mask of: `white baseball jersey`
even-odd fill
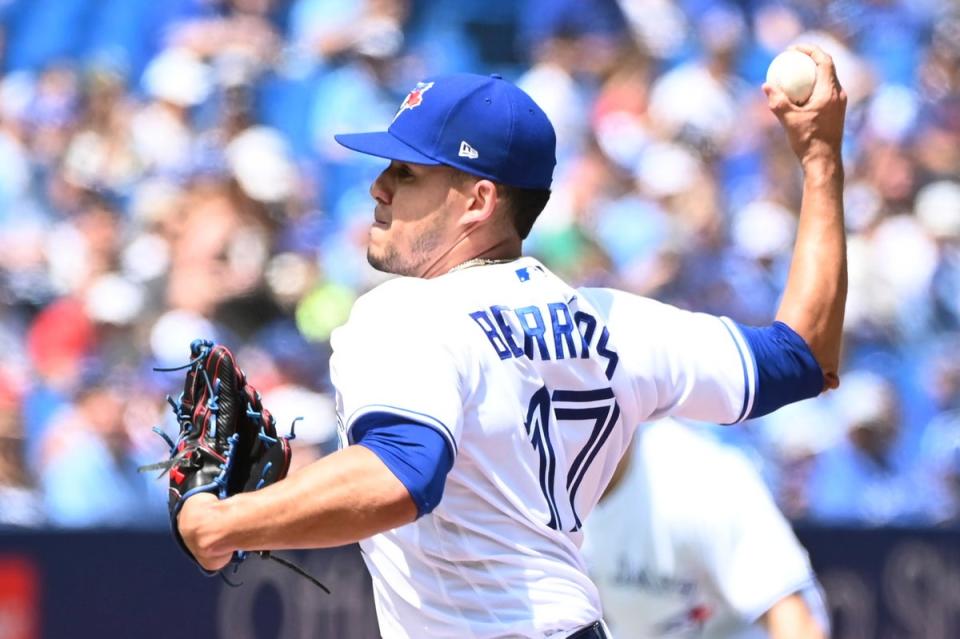
[[[668,414],[725,422],[737,421],[748,412],[753,393],[753,364],[738,331],[728,320],[684,311],[615,290],[571,288],[531,257],[512,262],[469,268],[432,279],[397,278],[381,285],[357,300],[347,323],[333,333],[331,366],[343,445],[352,443],[351,429],[361,415],[385,410],[434,428],[448,441],[456,457],[438,507],[415,522],[360,542],[371,574],[382,637],[452,638],[561,637],[602,617],[599,596],[579,552],[582,523],[594,507],[640,421]]]
[[[667,420],[641,427],[632,450],[631,465],[619,486],[596,508],[587,527],[584,552],[603,601],[606,618],[618,639],[683,638],[747,639],[767,636],[757,621],[774,603],[791,594],[800,592],[825,629],[827,615],[806,554],[757,473],[738,451],[730,450],[683,425]]]

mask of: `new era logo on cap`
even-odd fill
[[[476,159],[479,157],[479,153],[468,143],[465,141],[461,141],[458,156],[470,159]]]
[[[549,189],[555,164],[556,137],[552,126],[543,110],[522,90],[499,77],[460,73],[433,77],[419,83],[406,97],[387,131],[336,135],[335,139],[342,145],[360,152],[396,161],[427,165],[445,165],[504,184],[529,189]]]

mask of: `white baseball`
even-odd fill
[[[809,98],[812,93],[816,78],[816,64],[812,58],[804,53],[791,49],[781,53],[774,58],[767,71],[766,82],[771,85],[779,87],[794,104],[803,104]]]

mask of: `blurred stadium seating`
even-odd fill
[[[819,42],[833,57],[850,98],[845,152],[850,284],[841,390],[716,435],[754,458],[788,517],[809,526],[938,528],[944,534],[960,534],[960,10],[947,0],[205,0],[0,0],[0,492],[0,527],[12,530],[9,540],[38,528],[163,530],[165,486],[135,468],[165,455],[150,426],[171,423],[162,398],[177,382],[150,369],[185,362],[189,340],[204,335],[233,345],[280,422],[305,413],[296,456],[303,463],[332,450],[335,423],[326,370],[329,334],[345,317],[353,300],[383,279],[365,263],[363,242],[373,213],[366,187],[381,165],[335,145],[333,132],[382,128],[410,87],[425,75],[454,70],[497,72],[519,83],[541,103],[557,127],[559,160],[551,203],[530,239],[528,251],[575,282],[615,286],[756,325],[770,320],[783,285],[799,203],[800,173],[759,87],[772,56],[794,41]],[[960,635],[960,602],[946,613]],[[960,601],[960,569],[954,561],[953,587]]]

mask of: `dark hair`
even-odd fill
[[[506,200],[509,213],[514,226],[521,239],[526,239],[539,215],[544,209],[551,195],[551,191],[547,189],[534,189],[511,186],[497,183],[498,195]]]
[[[530,232],[535,221],[545,207],[551,195],[550,189],[523,188],[494,182],[497,189],[498,198],[506,200],[506,208],[515,229],[521,239],[526,239]],[[482,178],[459,169],[455,169],[454,178],[463,181],[475,181]]]

